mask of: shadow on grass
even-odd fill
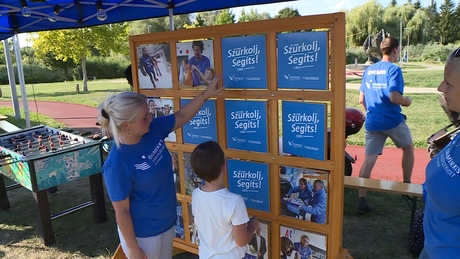
[[[93,211],[91,207],[67,215],[52,221],[56,243],[50,247],[46,247],[41,243],[35,241],[38,235],[37,213],[35,207],[35,202],[30,191],[24,188],[19,188],[8,192],[11,208],[6,211],[0,211],[0,223],[7,229],[13,229],[10,231],[0,231],[0,250],[2,250],[7,258],[15,246],[27,246],[35,243],[35,246],[23,251],[19,258],[62,258],[64,252],[66,258],[87,258],[113,254],[117,247],[119,242],[116,230],[115,218],[111,204],[106,195],[106,209],[108,216],[108,221],[98,224],[94,223],[93,216]],[[60,193],[56,195],[48,197],[52,214],[56,213],[90,200],[89,182],[88,178],[81,179],[59,186]],[[14,230],[19,228],[15,226],[24,226],[24,231]],[[46,251],[46,255],[41,255],[39,251]],[[12,183],[8,179],[6,185]],[[55,254],[50,257],[50,251]],[[75,257],[75,253],[80,256]]]
[[[411,209],[405,201],[403,196],[399,195],[377,192],[368,192],[367,202],[376,208],[371,214],[358,214],[354,211],[358,198],[358,190],[345,188],[345,193],[343,236],[343,246],[349,250],[354,259],[370,259],[389,258],[412,259],[414,258],[408,249],[409,241],[409,230]]]
[[[106,223],[94,224],[91,207],[65,216],[53,221],[53,227],[57,242],[51,247],[45,247],[38,240],[37,220],[34,202],[30,191],[20,188],[8,192],[12,209],[5,211],[0,211],[0,250],[5,258],[110,258],[119,244],[114,213],[111,204],[106,195],[106,208],[109,219]],[[347,248],[355,259],[365,259],[394,258],[409,259],[413,258],[408,249],[408,235],[411,210],[401,195],[373,192],[368,193],[368,204],[375,205],[376,209],[372,214],[362,215],[356,214],[354,210],[358,198],[357,190],[351,189],[345,189],[343,241],[343,247]],[[89,200],[90,196],[87,179],[81,179],[59,186],[60,194],[49,197],[51,212],[53,214],[68,208]],[[196,255],[185,253],[174,257],[174,259],[198,259]],[[17,249],[21,247],[30,247],[27,249]]]

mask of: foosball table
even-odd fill
[[[51,221],[58,218],[92,205],[95,223],[103,222],[107,220],[101,170],[102,162],[102,146],[99,141],[45,126],[34,127],[0,135],[0,209],[5,210],[10,208],[7,191],[21,186],[26,188],[32,192],[38,214],[38,229],[43,242],[47,247],[55,242],[54,233]],[[71,181],[89,177],[91,200],[53,215],[51,216],[47,190]],[[6,187],[3,176],[7,177],[16,183]]]

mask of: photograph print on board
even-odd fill
[[[175,187],[176,193],[180,193],[181,192],[180,175],[179,168],[178,153],[173,151],[170,151],[171,156],[172,158],[173,172]]]
[[[173,99],[169,98],[149,97],[147,97],[147,102],[152,119],[158,118],[164,116],[170,115],[174,113],[174,108]],[[176,140],[176,132],[174,131],[170,133],[169,133],[168,137],[165,138],[165,141],[175,142]]]
[[[327,196],[328,172],[319,170],[282,166],[280,166],[280,189],[281,207],[280,209],[281,215],[292,217],[302,220],[313,222],[321,224],[326,224],[327,216]]]
[[[326,236],[324,236],[292,228],[289,228],[284,226],[280,226],[280,259],[326,259],[326,251],[327,243]]]
[[[204,87],[208,85],[215,77],[214,64],[214,59],[213,40],[193,40],[195,41],[182,42],[176,43],[176,50],[179,80],[179,88]]]
[[[142,89],[172,89],[172,80],[170,50],[170,44],[150,44],[148,45],[142,45],[137,47],[138,72],[139,88]]]
[[[183,215],[182,204],[181,202],[177,202],[176,207],[176,211],[177,215],[175,227],[175,236],[176,238],[185,239],[184,222]]]
[[[200,187],[205,184],[205,181],[198,177],[195,173],[190,163],[191,155],[190,153],[183,153],[184,170],[185,190],[187,195],[192,195],[192,194],[195,189]]]
[[[269,232],[269,224],[259,220],[259,228],[256,229],[249,243],[248,242],[247,250],[245,254],[245,259],[268,259],[270,252],[270,244],[268,243],[270,239]]]
[[[199,241],[198,230],[195,223],[194,224],[194,219],[192,211],[192,205],[191,203],[187,203],[188,209],[189,226],[190,236],[190,240],[192,244],[194,244],[199,245]]]

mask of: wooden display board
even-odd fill
[[[131,36],[130,47],[135,91],[152,98],[149,102],[154,117],[170,114],[203,91],[206,80],[212,80],[212,68],[215,75],[223,75],[223,83],[226,88],[219,96],[210,99],[191,122],[168,136],[166,145],[173,155],[177,194],[178,224],[174,246],[179,249],[198,254],[198,242],[191,211],[191,192],[203,183],[193,172],[189,163],[190,155],[196,145],[207,140],[216,140],[224,150],[228,161],[228,174],[227,185],[230,191],[241,194],[245,199],[249,215],[258,217],[261,222],[261,231],[266,240],[267,248],[264,258],[276,259],[285,248],[295,249],[303,235],[308,235],[313,258],[352,258],[342,247],[345,127],[345,13],[319,15],[267,20]],[[326,224],[316,223],[321,217],[299,205],[312,206],[314,197],[309,196],[309,204],[303,203],[293,196],[288,199],[285,194],[299,183],[301,177],[311,186],[324,185],[326,216]],[[330,130],[330,144],[326,138]],[[329,144],[333,148],[327,153]]]

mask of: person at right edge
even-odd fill
[[[460,140],[460,134],[458,134],[437,154],[431,159],[426,168],[426,178],[425,185],[426,189],[425,198],[425,209],[423,223],[424,239],[424,247],[420,255],[419,259],[435,259],[460,258]],[[443,93],[447,104],[447,108],[451,111],[460,112],[460,48],[451,53],[447,60],[444,71],[444,81],[439,85],[438,90]]]
[[[359,101],[366,112],[365,131],[365,140],[366,144],[364,161],[359,176],[363,178],[370,178],[371,172],[377,160],[378,156],[382,154],[384,145],[387,138],[390,137],[398,148],[403,150],[402,160],[403,180],[407,183],[411,183],[411,176],[414,163],[414,150],[412,138],[410,130],[405,121],[405,117],[402,113],[401,106],[409,107],[412,102],[411,98],[403,96],[404,90],[404,82],[401,69],[392,63],[397,62],[400,51],[400,45],[398,39],[391,36],[384,39],[380,46],[383,56],[381,61],[367,68],[363,75],[362,83],[360,89]],[[359,193],[359,201],[355,211],[362,213],[367,213],[373,211],[373,207],[368,205],[366,201],[366,190],[360,188]]]

